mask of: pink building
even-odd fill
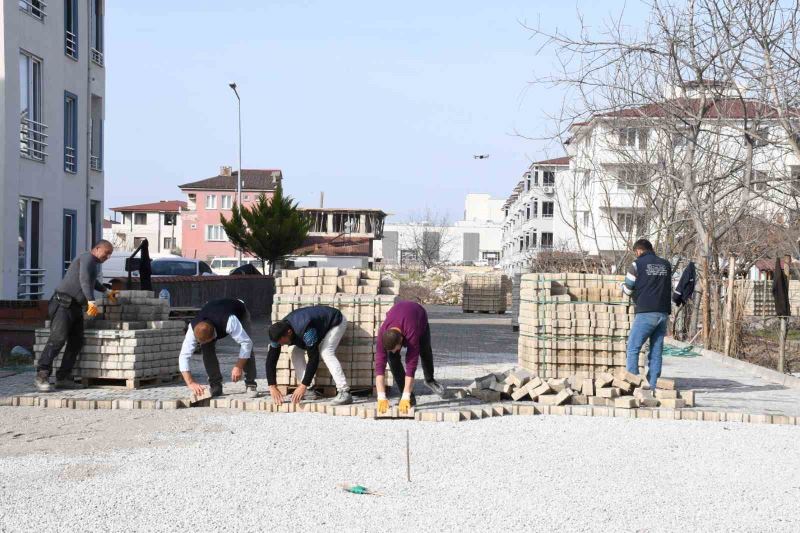
[[[228,240],[220,221],[220,213],[230,218],[232,205],[236,200],[236,182],[239,171],[232,171],[230,167],[221,167],[219,176],[181,185],[180,190],[187,195],[187,209],[181,212],[182,230],[182,256],[209,261],[216,257],[234,257],[236,252],[233,246]],[[275,189],[282,179],[281,170],[261,169],[243,169],[242,192],[242,204],[246,206],[253,204],[262,192],[271,198]]]

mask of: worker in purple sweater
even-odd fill
[[[378,332],[375,358],[376,374],[376,385],[378,396],[378,413],[388,412],[389,404],[386,394],[385,371],[387,360],[395,382],[401,394],[401,399],[398,406],[401,413],[406,414],[409,408],[416,403],[413,393],[414,377],[418,362],[421,358],[426,387],[444,399],[446,389],[434,379],[434,371],[430,329],[426,311],[421,305],[410,301],[399,301],[389,311]],[[406,348],[406,367],[404,368],[400,358],[400,350]]]

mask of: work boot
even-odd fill
[[[259,394],[256,385],[247,385],[246,388],[246,393],[247,397],[252,398],[257,398]]]
[[[446,388],[439,383],[434,379],[429,381],[425,381],[425,384],[430,391],[437,395],[441,398],[444,399],[446,395]]]
[[[57,374],[56,379],[55,388],[58,389],[71,390],[84,388],[81,385],[75,382],[73,376],[60,377],[59,378]]]
[[[410,402],[411,407],[415,407],[417,404],[416,396],[415,393],[411,393]]]
[[[353,403],[353,399],[348,386],[337,391],[337,395],[329,402],[329,405],[335,406],[342,405],[349,405]]]
[[[222,395],[223,393],[223,389],[222,384],[211,384],[210,387],[211,396],[213,397],[217,397]]]
[[[34,383],[36,387],[39,392],[49,392],[53,389],[50,383],[50,373],[44,370],[39,370],[41,371],[37,371],[35,378]]]
[[[322,396],[315,390],[310,388],[304,393],[303,400],[306,401],[313,401],[322,399]],[[283,401],[288,403],[292,401],[292,394],[286,394]]]

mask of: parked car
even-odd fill
[[[228,275],[239,266],[238,258],[234,257],[215,257],[210,263],[211,268],[214,273],[218,275]],[[253,258],[242,258],[241,265],[248,264],[252,265],[260,271],[262,271],[263,263],[261,260]]]
[[[101,271],[101,275],[104,283],[109,283],[113,280],[127,280],[128,274],[125,270],[125,262],[132,252],[128,251],[116,251],[103,263],[99,266]],[[152,260],[165,258],[178,257],[171,254],[165,253],[158,253],[150,256]],[[138,277],[138,272],[133,272],[132,277]]]
[[[153,277],[160,276],[196,276],[215,275],[210,266],[204,261],[193,259],[174,256],[169,257],[161,257],[152,260],[151,268]]]

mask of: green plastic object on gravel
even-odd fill
[[[682,348],[675,346],[664,346],[663,351],[663,356],[670,357],[696,357],[700,355],[695,351],[693,346],[690,345]]]

